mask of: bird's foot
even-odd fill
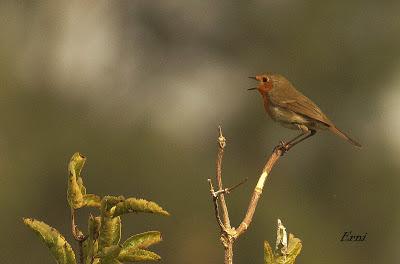
[[[286,152],[290,150],[294,145],[290,144],[291,143],[286,143],[284,147],[285,147]]]
[[[282,151],[281,152],[282,157],[292,146],[290,143],[287,143],[283,141],[281,141],[278,143],[280,144],[275,147],[274,151],[278,150]]]

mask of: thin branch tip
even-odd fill
[[[220,124],[218,127],[219,132],[218,141],[220,148],[223,149],[226,147],[226,139],[223,135],[222,128]]]
[[[248,181],[248,177],[247,177],[242,180],[242,181],[235,185],[229,188],[224,189],[226,190],[226,193],[230,193],[231,192],[235,189],[246,183]]]
[[[218,125],[219,136],[223,136],[222,133],[222,126],[220,125]]]
[[[215,197],[215,193],[213,184],[211,179],[207,179],[207,180],[209,184],[210,189],[210,193],[211,193],[213,197]]]

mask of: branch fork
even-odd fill
[[[249,227],[252,221],[258,201],[261,196],[267,178],[270,172],[280,157],[284,155],[290,149],[290,145],[285,144],[282,140],[279,145],[275,147],[271,155],[267,161],[264,167],[252,194],[246,213],[240,225],[236,228],[231,226],[228,210],[225,199],[225,194],[228,194],[235,189],[247,181],[247,178],[241,182],[230,188],[223,188],[222,179],[222,161],[227,141],[223,135],[221,125],[218,128],[218,149],[216,163],[216,180],[219,188],[215,190],[211,179],[208,179],[210,188],[210,192],[214,206],[216,220],[218,225],[220,228],[220,239],[224,247],[225,254],[224,261],[225,264],[233,264],[233,244]]]

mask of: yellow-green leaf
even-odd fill
[[[143,249],[147,248],[152,245],[158,243],[162,240],[161,233],[157,231],[150,231],[134,235],[127,239],[122,245],[122,251],[120,252],[120,256],[125,256],[130,254],[128,253],[139,249]]]
[[[157,254],[151,251],[146,250],[142,249],[137,249],[137,250],[129,252],[129,254],[123,255],[118,257],[118,260],[122,262],[129,262],[148,261],[157,261],[161,260],[161,257]]]
[[[102,217],[101,218],[101,222],[99,238],[99,250],[102,250],[103,248],[118,244],[120,240],[121,236],[121,221],[120,217],[113,217],[115,218],[109,217],[104,216]]]
[[[116,259],[98,259],[98,262],[94,262],[93,264],[97,263],[102,264],[119,264],[123,263],[121,262]]]
[[[83,185],[83,181],[80,175],[81,171],[86,160],[84,156],[77,152],[72,156],[68,166],[69,174],[68,182],[67,199],[69,204],[73,209],[77,209],[84,206],[83,197],[86,193],[86,189]]]
[[[302,248],[302,244],[300,239],[295,237],[294,236],[293,234],[289,234],[288,251],[287,260],[286,264],[291,264],[295,263],[296,256],[297,257],[300,253]]]
[[[112,260],[116,259],[118,257],[121,250],[121,246],[119,245],[111,245],[113,246],[106,247],[102,249],[96,257],[100,258],[100,263],[105,263]]]
[[[136,234],[127,239],[122,245],[123,248],[128,249],[138,249],[136,248],[144,249],[154,244],[158,243],[162,241],[161,233],[158,231],[147,231],[149,232],[139,233],[141,234]]]
[[[77,175],[77,183],[81,191],[82,195],[85,195],[86,193],[86,189],[84,185],[83,184],[83,180],[81,176],[80,177],[80,173],[78,177]]]
[[[79,176],[85,163],[86,159],[86,157],[85,157],[78,152],[75,152],[71,158],[69,165],[69,172],[75,176]]]
[[[268,242],[269,241],[264,241],[264,263],[267,264],[274,264],[274,254],[271,247]]]
[[[153,202],[142,199],[130,198],[129,198],[124,201],[117,204],[113,216],[117,216],[128,213],[140,213],[138,212],[153,213],[168,216],[170,214],[157,204]]]
[[[122,202],[126,200],[125,199],[123,196],[104,196],[102,200],[101,201],[101,212],[102,216],[110,217],[114,216],[113,215],[117,204]]]
[[[51,253],[56,260],[60,264],[76,264],[75,255],[69,243],[65,239],[57,230],[43,222],[34,219],[28,218],[23,218],[24,224],[27,226],[37,234],[49,249]]]
[[[294,264],[297,256],[299,255],[302,247],[301,239],[295,238],[293,234],[289,234],[289,236],[287,254],[283,255],[280,251],[276,252],[273,258],[273,264]]]
[[[98,239],[100,227],[100,217],[94,217],[90,215],[88,223],[88,237],[83,243],[83,253],[85,264],[92,264],[92,260],[95,255],[96,255],[98,248]]]
[[[83,202],[84,206],[95,207],[100,208],[101,204],[101,198],[98,196],[94,194],[87,194],[83,196]]]

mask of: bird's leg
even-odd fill
[[[309,132],[307,131],[302,131],[302,133],[298,135],[284,144],[285,145],[289,145],[296,140],[305,135]]]
[[[284,153],[290,149],[291,145],[291,143],[305,135],[308,134],[309,131],[307,130],[303,130],[302,128],[302,133],[296,136],[292,139],[286,142],[281,140],[279,144],[276,148],[277,148],[281,149],[283,153]]]
[[[308,131],[302,134],[301,135],[301,136],[306,134],[306,136],[296,141],[294,141],[300,137],[300,136],[295,137],[295,139],[288,142],[285,146],[286,151],[287,151],[294,146],[299,143],[312,136],[316,134],[316,130],[308,130]]]

